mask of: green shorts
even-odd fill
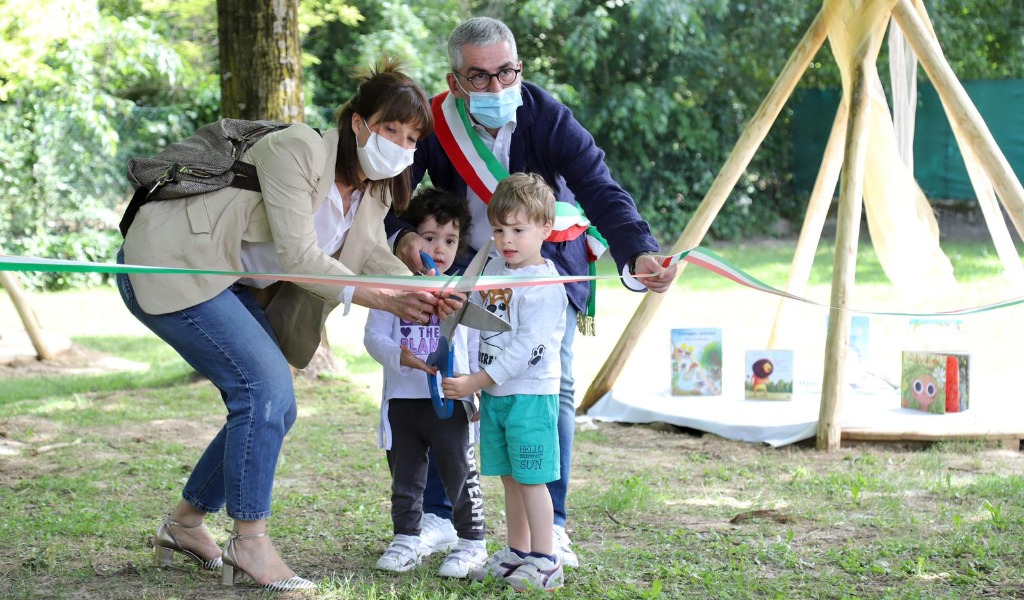
[[[480,434],[481,474],[489,476],[511,475],[516,482],[522,484],[543,484],[560,479],[560,457],[557,425],[559,410],[559,395],[524,395],[494,396],[482,391],[480,415]]]

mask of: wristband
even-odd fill
[[[635,266],[636,268],[636,261],[642,256],[649,255],[652,253],[647,251],[642,251],[632,256],[629,260],[627,265],[629,274],[632,275],[636,275]]]

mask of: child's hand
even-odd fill
[[[430,374],[436,374],[438,367],[429,365],[424,361],[416,356],[408,347],[402,345],[401,350],[400,364],[403,366],[424,371]]]
[[[464,398],[473,394],[478,390],[474,387],[471,382],[470,376],[462,375],[455,376],[442,379],[442,389],[446,398],[453,399],[459,399]]]

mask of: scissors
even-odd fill
[[[427,364],[437,367],[437,373],[433,374],[427,373],[428,383],[435,412],[440,419],[449,419],[454,412],[455,401],[445,397],[441,386],[442,378],[453,376],[454,350],[452,336],[457,325],[462,325],[483,331],[494,332],[510,331],[511,327],[508,322],[476,304],[469,302],[467,298],[460,307],[441,323],[441,329],[437,347],[426,359]],[[474,257],[452,290],[459,292],[471,292],[486,263],[494,240],[490,240]],[[427,269],[433,269],[439,274],[435,263],[427,253],[421,251],[421,259]],[[452,275],[438,294],[444,297],[445,291],[458,275]]]

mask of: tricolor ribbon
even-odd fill
[[[440,278],[409,276],[372,276],[362,275],[338,276],[273,273],[259,273],[130,265],[29,257],[0,255],[0,270],[28,272],[75,272],[198,275],[215,275],[305,283],[395,289],[438,293],[448,282]],[[741,285],[761,292],[824,308],[838,308],[795,295],[766,284],[709,250],[699,247],[668,256],[663,256],[660,265],[665,268],[683,261],[721,276]],[[616,275],[582,275],[578,276],[481,276],[472,287],[473,291],[556,284],[607,279],[621,279]],[[1018,297],[979,306],[925,313],[904,311],[882,311],[845,308],[846,312],[871,315],[924,317],[931,316],[956,316],[974,314],[1024,304],[1024,297]],[[640,280],[650,275],[639,274],[634,277]]]

